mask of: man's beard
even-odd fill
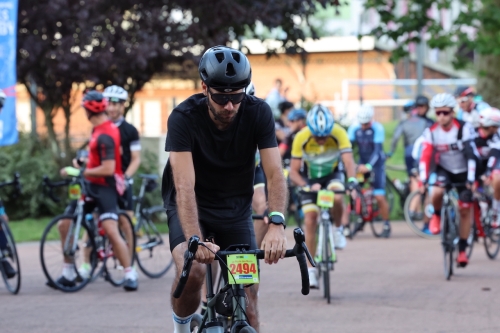
[[[225,119],[220,116],[213,107],[210,101],[210,99],[208,96],[207,100],[207,104],[210,111],[215,119],[216,120],[224,124],[228,125],[232,123],[234,121],[236,114],[231,118],[229,119]]]

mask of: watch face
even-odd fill
[[[284,220],[281,216],[275,215],[270,218],[271,223],[278,224],[284,224],[285,221]]]

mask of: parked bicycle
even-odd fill
[[[215,293],[212,282],[211,265],[207,265],[206,277],[207,295],[208,305],[204,317],[196,313],[191,320],[191,332],[212,333],[223,333],[227,332],[252,333],[257,332],[250,326],[246,312],[246,302],[244,290],[244,285],[259,283],[259,273],[257,260],[264,258],[264,250],[248,250],[248,245],[236,245],[224,251],[217,252],[215,257],[228,272],[227,284]],[[285,257],[296,257],[300,267],[302,284],[302,294],[306,296],[309,292],[309,281],[306,260],[315,265],[306,247],[304,234],[300,228],[295,228],[294,233],[295,245],[293,249],[286,251]],[[174,298],[179,298],[185,286],[198,246],[203,246],[197,236],[192,236],[188,243],[188,249],[185,254],[185,260],[180,280],[173,294]],[[219,320],[220,315],[231,317],[231,321],[227,327]]]
[[[95,214],[85,214],[84,209],[85,197],[91,193],[83,176],[83,169],[80,169],[80,176],[57,182],[52,182],[45,176],[43,182],[44,187],[49,189],[48,195],[56,202],[60,200],[53,192],[54,187],[69,186],[69,198],[78,202],[74,214],[63,214],[56,217],[47,225],[42,236],[40,247],[40,258],[43,271],[48,281],[48,285],[65,292],[75,292],[80,290],[102,273],[105,279],[115,286],[122,286],[125,281],[125,275],[124,268],[114,254],[112,246]],[[76,278],[72,286],[65,286],[56,281],[62,270],[63,258],[74,267]],[[69,230],[63,243],[61,245],[60,238],[59,226],[61,220],[70,220]],[[88,260],[90,268],[87,277],[79,274],[78,267]],[[126,212],[119,210],[119,217],[125,220],[131,231],[133,230],[133,224]],[[128,248],[135,249],[136,239],[132,236],[132,245],[127,244]],[[121,231],[121,235],[126,242],[125,232]],[[131,257],[134,262],[135,256]]]
[[[17,294],[19,292],[21,285],[21,274],[19,258],[14,238],[7,222],[1,215],[0,218],[0,231],[3,235],[3,237],[0,234],[0,270],[3,280],[8,291],[13,294]],[[15,198],[21,193],[22,189],[20,181],[19,182],[20,177],[19,173],[15,173],[12,181],[0,183],[0,188],[11,186],[15,187],[12,196]],[[1,238],[4,238],[3,243]]]
[[[168,236],[162,233],[166,233],[167,221],[167,216],[163,206],[146,207],[144,203],[145,193],[154,191],[158,185],[157,180],[159,175],[145,174],[138,175],[142,180],[139,195],[134,197],[135,205],[135,215],[134,217],[136,222],[134,230],[137,238],[136,253],[137,262],[139,267],[144,274],[151,278],[159,278],[165,274],[173,265],[173,258],[169,247]],[[159,231],[160,226],[166,227]]]

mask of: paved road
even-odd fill
[[[339,262],[331,279],[333,299],[329,306],[325,302],[320,291],[311,291],[310,296],[301,296],[300,291],[300,277],[295,260],[286,260],[277,265],[262,268],[262,280],[260,296],[261,331],[266,333],[283,332],[297,333],[316,332],[440,332],[500,332],[500,262],[488,260],[481,245],[475,248],[470,266],[460,271],[448,282],[444,280],[439,242],[420,239],[412,234],[405,224],[399,223],[393,227],[393,237],[388,240],[375,239],[367,232],[358,236],[339,255]],[[12,296],[0,286],[0,333],[45,332],[84,333],[115,332],[126,333],[173,332],[169,299],[169,292],[172,281],[172,271],[160,280],[151,280],[141,275],[138,293],[127,293],[100,280],[76,294],[66,294],[44,287],[44,277],[38,261],[38,244],[23,244],[19,246],[22,263],[23,283],[20,295]]]

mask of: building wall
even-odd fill
[[[281,54],[269,58],[265,55],[248,55],[253,71],[252,79],[256,87],[256,95],[264,99],[273,87],[275,79],[279,78],[283,80],[284,86],[289,88],[287,98],[293,102],[299,102],[302,97],[311,102],[338,100],[341,96],[341,87],[343,79],[355,79],[359,77],[358,52],[331,52],[329,53],[312,53],[308,55],[305,66],[303,66],[299,56]],[[136,94],[136,102],[127,115],[128,121],[135,125],[142,136],[151,137],[157,137],[166,133],[168,116],[174,107],[191,95],[201,91],[197,82],[190,80],[166,80],[159,77],[154,79]],[[364,79],[389,79],[394,78],[394,68],[388,61],[388,54],[376,51],[363,51],[363,57],[362,74]],[[71,116],[70,129],[72,139],[75,143],[82,142],[89,136],[91,128],[84,111],[79,105],[80,94]],[[18,120],[20,129],[30,130],[30,116],[29,97],[23,86],[18,86]],[[392,91],[386,87],[372,87],[364,92],[364,97],[368,99],[377,98],[388,98],[392,95]],[[42,110],[37,111],[37,132],[46,133],[45,119]],[[64,117],[61,111],[54,119],[56,133],[64,133]],[[357,89],[352,89],[349,94],[349,99],[358,99]]]

